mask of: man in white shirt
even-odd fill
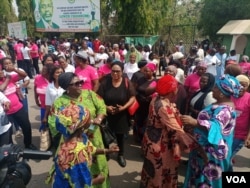
[[[108,58],[109,57],[107,53],[105,53],[105,47],[102,45],[100,45],[99,48],[99,53],[97,53],[95,57],[95,63],[96,61],[95,66],[95,67],[99,68],[101,66],[105,63]]]
[[[216,50],[217,49],[213,48],[209,50],[208,55],[205,56],[204,62],[205,62],[207,66],[207,71],[205,72],[208,72],[212,74],[216,77],[217,76],[217,72],[216,67],[221,65],[221,61],[219,60],[215,54],[216,54]]]

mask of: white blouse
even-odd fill
[[[49,83],[46,89],[45,100],[45,105],[48,106],[52,106],[53,102],[64,93],[65,90],[60,87],[58,88],[55,87],[54,82],[50,83]]]

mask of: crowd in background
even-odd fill
[[[208,40],[194,42],[190,49],[186,49],[182,40],[168,51],[162,45],[155,51],[150,44],[144,45],[127,44],[123,38],[115,44],[85,37],[80,40],[56,39],[30,39],[24,40],[7,37],[2,40],[0,52],[1,65],[0,80],[1,112],[6,112],[9,120],[4,127],[0,129],[0,145],[12,143],[13,129],[17,137],[23,136],[25,148],[32,149],[38,149],[32,143],[32,135],[28,109],[28,84],[34,84],[34,95],[36,104],[40,108],[41,122],[40,131],[49,131],[52,141],[52,146],[60,149],[55,154],[55,163],[50,172],[50,178],[46,182],[51,182],[56,186],[64,184],[65,177],[70,185],[91,185],[105,188],[110,186],[110,181],[108,175],[107,153],[117,152],[117,162],[122,167],[126,167],[125,151],[126,137],[132,128],[134,140],[141,145],[144,162],[141,177],[140,187],[177,187],[178,181],[178,168],[181,156],[183,151],[190,153],[184,187],[203,186],[221,187],[221,171],[233,171],[234,156],[244,145],[250,149],[250,107],[249,80],[250,68],[249,57],[245,54],[238,58],[237,53],[233,48],[228,54],[226,46],[218,43],[209,44]],[[99,126],[104,123],[108,124],[116,137],[118,146],[105,150]],[[72,145],[71,149],[75,156],[79,156],[79,147],[83,150],[84,159],[72,164],[71,160],[61,163],[62,151],[67,150],[67,143]],[[140,106],[134,115],[128,114],[128,108],[137,100]],[[74,170],[68,171],[73,167],[83,172],[76,178]],[[49,150],[49,145],[41,145],[40,150]],[[85,171],[80,164],[88,162]],[[78,181],[83,177],[84,181]],[[213,174],[208,172],[217,171]],[[88,174],[84,173],[88,169]]]

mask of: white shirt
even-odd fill
[[[73,65],[69,64],[68,64],[66,68],[63,70],[66,72],[70,72],[74,73],[75,71],[75,67]]]
[[[65,90],[60,87],[58,88],[55,87],[54,82],[50,83],[49,83],[46,89],[45,100],[45,105],[48,106],[52,106],[53,102],[64,93]]]
[[[201,48],[199,48],[197,52],[197,54],[200,60],[204,60],[204,50]]]
[[[1,92],[0,93],[0,117],[3,115],[5,115],[4,109],[2,105],[2,104],[6,102],[10,102],[8,98]],[[0,135],[8,131],[11,126],[11,123],[9,123],[5,125],[0,125]]]
[[[210,54],[206,55],[206,56],[204,60],[207,65],[207,71],[205,72],[208,72],[214,75],[215,77],[217,74],[217,72],[216,67],[220,65],[221,64],[220,60],[215,56],[217,55],[212,56]]]
[[[123,72],[127,74],[128,78],[131,80],[132,77],[134,73],[138,71],[139,70],[138,65],[139,64],[135,63],[131,64],[130,62],[126,63],[124,65],[124,71]]]
[[[181,68],[177,68],[177,73],[175,77],[178,82],[182,84],[184,84],[185,79],[185,75],[183,70]]]
[[[94,65],[95,64],[95,60],[94,56],[90,55],[88,55],[90,62],[91,65]],[[89,46],[88,49],[85,50],[81,49],[83,51],[87,53],[89,52],[90,54],[94,54],[94,52]]]
[[[30,48],[29,49],[26,45],[26,47],[22,47],[21,50],[22,54],[24,59],[29,60],[30,60],[30,58],[29,54]]]
[[[95,58],[96,60],[97,61],[102,60],[100,62],[95,64],[96,67],[98,68],[104,64],[104,60],[107,60],[109,56],[107,55],[109,54],[104,53],[100,54],[102,53],[97,53]]]

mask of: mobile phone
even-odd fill
[[[91,124],[88,129],[92,131],[94,130],[95,126],[96,125]]]

